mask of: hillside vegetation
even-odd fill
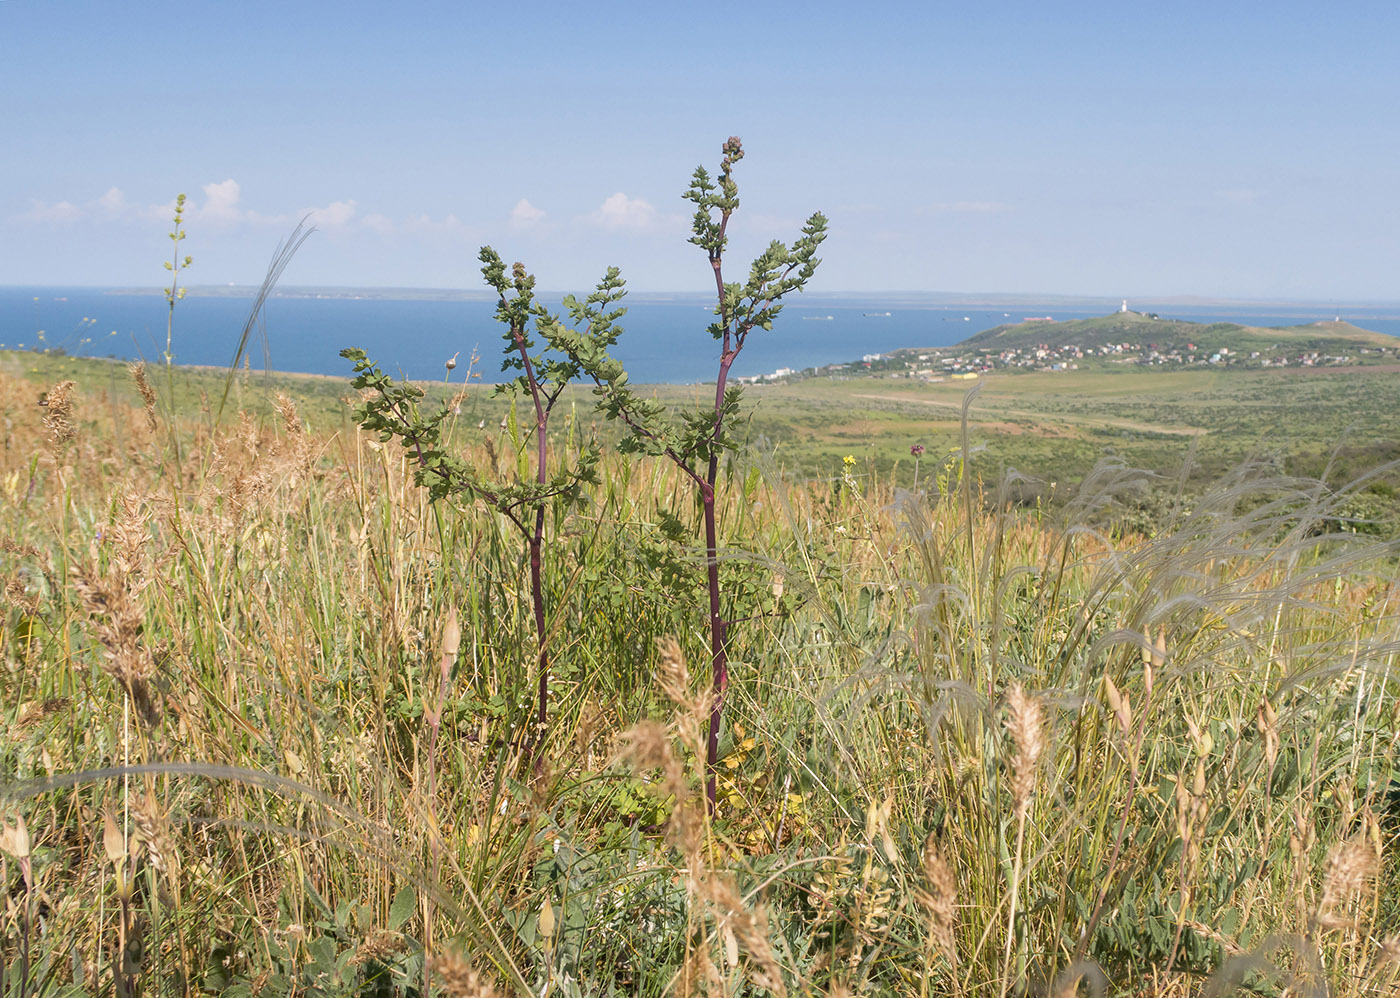
[[[1319,322],[1289,327],[1257,327],[1223,322],[1204,324],[1129,311],[1086,319],[1062,321],[1025,321],[993,327],[963,341],[957,347],[992,347],[1023,346],[1032,344],[1100,346],[1109,343],[1156,344],[1160,350],[1193,343],[1204,351],[1217,351],[1223,346],[1235,351],[1282,349],[1354,354],[1360,347],[1396,349],[1396,338],[1360,328],[1346,322]]]
[[[1119,461],[1101,465],[1048,505],[1001,502],[973,411],[960,452],[927,456],[920,479],[854,457],[816,478],[782,474],[760,448],[725,463],[717,508],[732,652],[716,812],[704,808],[704,720],[710,708],[703,552],[694,549],[699,509],[674,465],[606,450],[580,504],[547,519],[551,723],[531,728],[536,641],[521,543],[502,513],[482,504],[430,503],[401,447],[355,428],[347,382],[236,383],[220,419],[218,384],[176,377],[141,390],[123,369],[88,362],[43,385],[0,371],[0,731],[1,990],[9,994],[460,995],[810,995],[1198,994],[1205,985],[1260,994],[1394,994],[1397,964],[1397,649],[1400,643],[1394,544],[1338,529],[1346,503],[1368,486],[1321,482],[1248,460],[1164,504],[1148,536],[1118,516],[1148,480]],[[447,427],[446,450],[486,474],[523,477],[524,431],[472,389]],[[590,422],[582,404],[557,428],[557,459],[569,460]]]

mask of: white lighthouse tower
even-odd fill
[[[1120,313],[1128,313],[1128,308],[1126,300],[1122,300],[1122,303],[1120,309]]]

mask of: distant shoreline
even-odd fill
[[[905,308],[962,306],[1019,308],[1027,304],[1116,310],[1122,298],[1087,295],[889,290],[808,292],[790,301],[791,307],[809,305],[872,304]],[[1186,295],[1128,296],[1134,308],[1179,307],[1274,309],[1321,311],[1340,309],[1394,309],[1400,318],[1400,299],[1297,299],[1233,298]],[[372,300],[397,301],[493,301],[494,293],[486,289],[316,286],[287,285],[276,288],[270,297],[288,299]],[[627,300],[643,303],[691,303],[707,306],[715,301],[712,291],[628,291]],[[64,285],[7,285],[7,289],[67,289],[118,296],[163,296],[162,288]],[[253,285],[192,285],[187,288],[189,297],[246,299],[254,297],[260,289]],[[586,293],[585,289],[544,289],[537,294],[546,301],[570,294]]]

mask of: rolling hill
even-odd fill
[[[1087,319],[1058,322],[1035,320],[993,327],[959,343],[954,349],[1013,349],[1037,345],[1094,347],[1119,343],[1165,351],[1189,348],[1208,353],[1225,347],[1233,351],[1313,351],[1324,354],[1354,353],[1363,348],[1400,348],[1400,340],[1388,335],[1363,329],[1344,322],[1320,322],[1290,327],[1256,327],[1230,323],[1202,324],[1183,320],[1156,318],[1148,314],[1128,311]]]

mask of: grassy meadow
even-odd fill
[[[1351,510],[1385,478],[1314,477],[1340,441],[1367,451],[1400,435],[1381,374],[1063,374],[989,378],[963,420],[961,389],[864,379],[752,389],[751,448],[726,467],[718,500],[731,662],[716,813],[704,808],[704,722],[710,710],[703,550],[693,490],[671,464],[607,450],[579,508],[548,510],[545,571],[553,712],[544,731],[531,724],[537,646],[521,539],[502,514],[485,505],[429,501],[403,448],[356,427],[349,380],[234,376],[211,372],[149,370],[144,393],[124,365],[13,353],[0,359],[0,852],[0,994],[462,995],[1347,995],[1400,994],[1400,603],[1394,540],[1349,528]],[[487,387],[469,389],[446,440],[455,454],[503,479],[518,473],[525,447]],[[597,421],[579,390],[554,444],[575,451]],[[1279,426],[1285,404],[1309,412],[1279,456],[1244,429]],[[1058,480],[1052,502],[1002,490],[1007,468]],[[909,445],[927,444],[916,486]]]

